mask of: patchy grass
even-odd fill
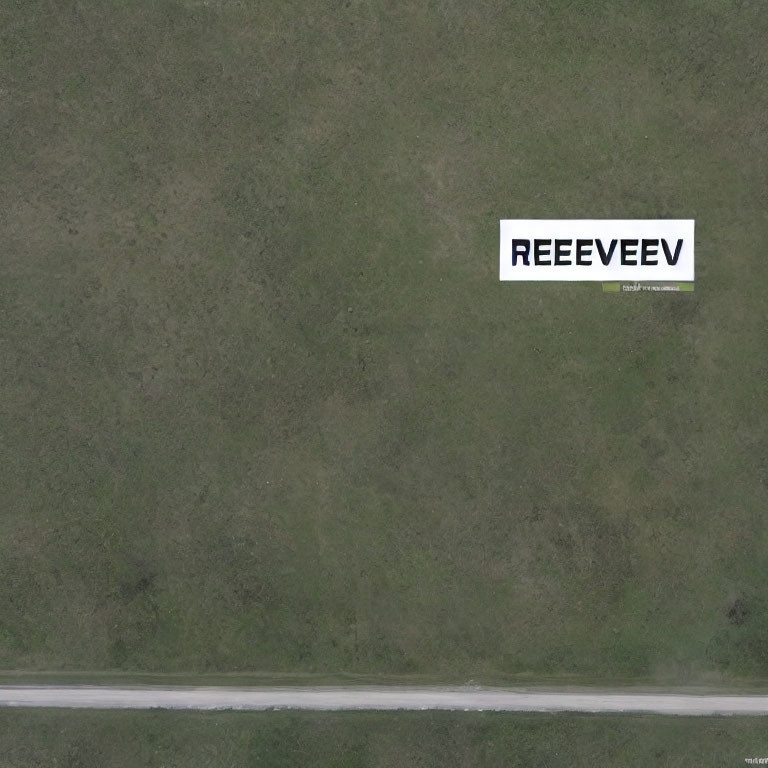
[[[768,421],[766,345],[766,16],[757,2],[533,2],[420,3],[326,2],[48,2],[29,0],[0,7],[3,256],[0,262],[0,499],[0,667],[8,669],[418,674],[457,678],[508,675],[631,676],[679,682],[768,675],[766,616]],[[497,227],[501,217],[696,217],[698,289],[687,295],[605,295],[594,285],[500,285],[497,280]]]
[[[0,710],[1,767],[8,768],[36,765],[63,765],[71,768],[165,766],[276,766],[382,768],[386,766],[440,766],[527,767],[531,765],[574,768],[607,765],[623,768],[657,765],[701,768],[744,765],[744,758],[766,756],[768,747],[764,718],[685,718],[654,716],[584,716],[483,713],[229,713],[38,711]]]

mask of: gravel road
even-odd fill
[[[637,712],[683,715],[768,715],[768,695],[712,695],[579,691],[545,691],[468,687],[404,687],[334,686],[239,688],[234,687],[82,686],[0,686],[0,707],[48,707],[120,709],[260,710],[283,709],[310,710],[435,710],[559,712],[600,712],[604,713]]]

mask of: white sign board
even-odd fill
[[[507,281],[668,281],[692,282],[694,278],[694,220],[511,220],[500,220],[500,280]]]

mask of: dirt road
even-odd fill
[[[180,687],[34,686],[0,686],[0,707],[49,707],[119,709],[261,710],[280,709],[325,710],[435,710],[557,712],[641,712],[682,715],[768,715],[768,695],[706,695],[655,693],[546,691],[467,687],[336,687],[332,686],[243,688],[229,687]]]

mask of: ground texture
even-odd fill
[[[141,768],[148,765],[169,768],[217,768],[228,766],[327,768],[384,768],[388,766],[514,768],[593,768],[602,764],[617,768],[645,768],[649,766],[711,768],[743,767],[745,758],[768,757],[768,738],[763,718],[698,719],[639,716],[594,716],[403,713],[288,714],[195,714],[160,712],[39,712],[0,711],[0,768],[24,768],[53,765],[72,768]]]
[[[5,0],[0,5],[0,226],[0,669],[411,673],[458,680],[516,675],[625,676],[670,681],[768,676],[768,438],[767,260],[768,224],[768,18],[762,3],[745,0],[624,1],[260,2]],[[697,288],[688,295],[603,295],[597,285],[504,285],[497,283],[498,219],[508,217],[694,217],[697,221]],[[102,728],[129,735],[148,720],[104,715]],[[496,719],[444,719],[464,740]],[[248,750],[247,720],[210,718],[205,728],[234,728]],[[39,715],[53,740],[71,715]],[[394,748],[383,724],[378,736],[348,735]],[[586,720],[609,743],[614,725]],[[6,729],[26,728],[16,713],[2,715]],[[528,721],[531,731],[572,721]]]

